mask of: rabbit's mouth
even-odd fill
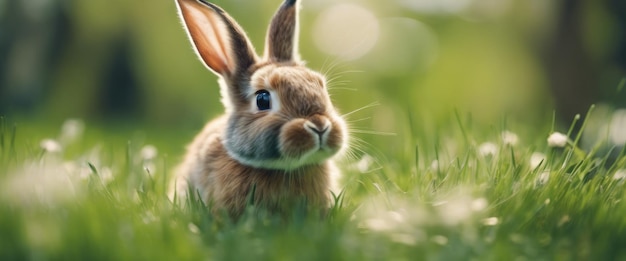
[[[274,159],[257,159],[241,157],[229,151],[230,156],[235,159],[241,164],[256,168],[262,169],[283,170],[288,171],[300,169],[307,166],[318,165],[322,165],[329,159],[336,155],[337,151],[323,147],[319,147],[297,158],[285,157]]]

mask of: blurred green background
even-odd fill
[[[592,103],[604,102],[617,107],[626,105],[625,91],[618,91],[619,83],[626,74],[626,0],[583,1],[579,0],[399,0],[388,1],[360,0],[347,1],[303,0],[302,4],[300,45],[302,56],[311,68],[322,71],[331,79],[331,95],[340,112],[348,112],[376,102],[382,105],[363,110],[355,118],[363,128],[377,131],[398,133],[409,117],[420,122],[413,125],[433,126],[454,116],[454,111],[472,115],[473,121],[482,124],[494,124],[502,119],[523,124],[549,123],[555,110],[559,120],[568,124],[576,113],[584,114]],[[91,125],[166,132],[183,140],[189,140],[206,121],[222,112],[216,79],[197,59],[177,17],[174,1],[79,0],[1,0],[0,5],[0,114],[34,126],[58,126],[67,118],[81,118]],[[260,53],[263,49],[264,35],[268,22],[281,1],[214,0],[244,27]]]

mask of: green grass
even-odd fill
[[[141,156],[146,140],[129,137],[126,144],[107,141],[106,134],[98,141],[84,139],[63,144],[60,152],[45,151],[38,145],[42,138],[56,136],[55,132],[34,134],[3,118],[0,124],[0,260],[7,260],[293,260],[626,260],[626,200],[624,180],[614,179],[615,172],[626,169],[625,152],[610,154],[604,141],[588,151],[580,150],[577,137],[562,148],[550,148],[545,141],[554,125],[509,127],[503,122],[499,127],[475,125],[470,117],[457,114],[449,122],[433,127],[412,116],[404,129],[392,136],[382,135],[355,136],[354,149],[342,163],[344,189],[330,215],[322,220],[295,209],[287,220],[258,213],[252,205],[241,220],[233,222],[222,216],[213,216],[202,203],[193,200],[181,205],[171,203],[166,197],[167,179],[178,158],[170,156],[158,145],[159,155],[155,158]],[[516,145],[507,144],[500,135],[505,130],[521,134]],[[544,157],[531,164],[531,158],[537,158],[540,152]]]

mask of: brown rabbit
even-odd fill
[[[286,0],[278,10],[271,22],[266,39],[265,55],[261,58],[257,56],[247,36],[237,23],[219,7],[203,0],[177,0],[178,10],[195,50],[206,66],[218,76],[225,114],[207,124],[204,129],[189,146],[185,159],[177,171],[176,192],[177,196],[185,196],[189,187],[205,202],[212,202],[215,209],[225,209],[232,217],[238,217],[244,209],[252,192],[254,205],[273,212],[284,212],[298,202],[305,201],[308,207],[323,211],[331,205],[331,192],[335,187],[339,172],[331,159],[347,145],[347,125],[334,108],[328,95],[324,76],[305,67],[297,52],[298,18],[297,0]]]

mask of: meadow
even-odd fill
[[[174,203],[167,198],[168,183],[188,144],[207,121],[223,112],[215,76],[199,62],[184,32],[173,1],[58,1],[0,0],[0,260],[626,260],[626,100],[624,16],[621,1],[573,1],[477,0],[451,1],[303,0],[300,12],[300,52],[308,67],[325,74],[331,99],[350,127],[349,149],[336,159],[343,173],[335,204],[324,218],[295,207],[288,217],[263,212],[250,203],[243,217],[236,221],[210,211],[211,204],[194,198]],[[262,51],[267,23],[281,1],[214,1],[242,25],[258,51]]]
[[[204,203],[192,198],[181,204],[171,202],[166,196],[168,174],[177,162],[159,147],[147,143],[150,139],[136,133],[125,141],[107,136],[109,132],[84,136],[92,127],[77,119],[65,121],[59,131],[45,133],[49,138],[26,135],[19,124],[3,117],[0,134],[2,192],[0,197],[1,237],[0,256],[5,260],[289,260],[624,260],[626,255],[623,245],[626,239],[625,199],[626,161],[625,151],[602,150],[610,139],[601,139],[591,152],[579,149],[579,135],[574,133],[571,140],[547,123],[541,136],[521,137],[503,121],[499,125],[486,127],[473,125],[470,117],[456,113],[443,132],[429,136],[407,125],[407,133],[353,134],[352,151],[340,162],[344,172],[343,187],[330,214],[322,219],[297,209],[286,219],[258,212],[251,204],[244,217],[237,221],[211,214]],[[407,146],[383,152],[372,144],[389,142],[400,139]]]

